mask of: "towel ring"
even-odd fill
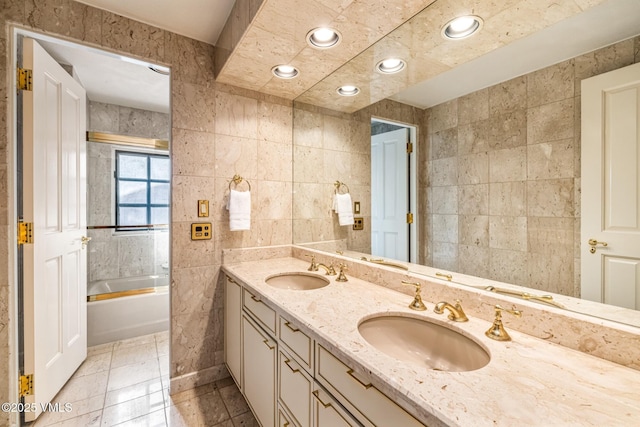
[[[349,187],[344,183],[340,181],[336,181],[334,184],[335,188],[335,192],[339,194],[345,194],[350,193]],[[340,193],[340,190],[344,188],[342,187],[346,188],[346,192],[342,193]]]
[[[247,184],[250,192],[251,190],[251,186],[249,181],[244,179],[239,175],[236,174],[231,180],[229,183],[229,190],[231,190],[231,185],[234,184],[237,186],[244,181],[244,182],[248,183]]]

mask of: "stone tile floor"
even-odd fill
[[[51,403],[71,403],[71,412],[44,412],[33,425],[34,427],[57,426],[120,426],[189,427],[193,426],[222,427],[259,426],[235,383],[230,378],[169,396],[169,332],[163,332],[88,348],[88,357]]]

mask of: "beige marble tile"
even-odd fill
[[[574,263],[572,257],[560,257],[542,253],[529,253],[528,266],[529,286],[537,290],[556,293],[561,295],[574,296]]]
[[[158,391],[153,393],[110,406],[106,406],[103,411],[102,420],[102,424],[111,426],[126,422],[131,422],[127,424],[138,424],[134,420],[140,417],[152,415],[161,410],[162,420],[164,423],[164,397],[162,391]],[[152,423],[147,425],[159,425],[155,415],[145,421],[152,421]]]
[[[73,427],[80,426],[93,427],[97,427],[101,425],[102,410],[98,410],[90,413],[62,421],[52,424],[58,427]],[[39,427],[42,425],[40,424],[35,424]]]
[[[563,217],[571,217],[575,216],[574,199],[575,195],[574,190],[574,179],[548,179],[550,180],[531,181],[527,182],[527,216],[534,216]]]
[[[172,136],[171,145],[172,167],[172,175],[214,176],[216,163],[215,160],[215,135],[211,133],[201,132],[184,129],[174,129]]]
[[[172,78],[186,83],[201,84],[214,81],[214,47],[206,43],[185,37],[171,32],[167,32],[165,40],[165,61],[172,64],[171,70]]]
[[[458,128],[450,128],[441,131],[435,132],[429,135],[430,150],[431,160],[453,157],[457,156],[458,144]]]
[[[525,180],[527,177],[527,150],[525,146],[498,150],[489,152],[489,182],[493,183]]]
[[[432,228],[433,226],[432,238],[434,242],[454,243],[458,243],[458,215],[442,215],[436,214],[432,216]]]
[[[518,181],[514,182],[492,183],[489,187],[489,215],[520,216],[526,215],[527,210],[527,183],[523,181]]]
[[[431,212],[437,214],[458,214],[458,186],[448,186],[446,187],[433,187],[431,194]]]
[[[634,63],[634,39],[629,39],[604,48],[579,56],[575,58],[575,93],[577,97],[581,92],[581,80],[610,71],[630,65]]]
[[[462,97],[458,99],[458,125],[463,125],[487,119],[489,118],[489,89],[483,89],[473,93]]]
[[[258,135],[258,101],[255,99],[228,94],[223,92],[217,91],[215,100],[216,104],[216,114],[215,121],[217,134],[248,138],[257,139]]]
[[[325,178],[324,167],[324,150],[316,148],[295,145],[294,148],[293,157],[295,162],[293,166],[293,172],[294,182],[298,183],[299,182],[312,183],[323,182]]]
[[[107,383],[109,375],[109,371],[102,371],[96,373],[70,379],[62,390],[56,395],[56,399],[61,402],[74,402],[84,400],[98,396],[104,396],[107,390]]]
[[[527,108],[527,80],[525,76],[521,76],[493,86],[489,87],[489,112],[490,116],[503,115],[515,110],[521,110]]]
[[[112,406],[124,403],[129,401],[135,399],[159,392],[161,392],[167,388],[163,386],[160,376],[152,379],[109,391],[106,394],[104,401],[104,407]]]
[[[279,220],[291,218],[292,212],[292,185],[290,182],[268,181],[260,181],[258,186],[257,199],[258,208],[255,216],[257,220],[264,219]]]
[[[149,342],[151,343],[141,344],[136,346],[126,347],[122,347],[114,349],[111,361],[111,369],[135,364],[149,360],[157,359],[157,351],[155,342]]]
[[[513,110],[504,114],[491,116],[489,120],[489,148],[496,150],[518,147],[526,144],[526,114],[525,110]]]
[[[574,140],[571,138],[554,142],[529,145],[527,148],[527,175],[529,180],[534,180],[556,178],[571,178],[575,175],[573,167],[575,150],[573,144]]]
[[[153,334],[145,335],[127,339],[118,341],[114,343],[113,350],[115,351],[123,348],[132,347],[136,347],[141,345],[153,343],[155,342],[155,338]]]
[[[430,169],[429,169],[431,185],[436,186],[456,185],[458,176],[458,158],[447,158],[445,159],[434,160],[429,162]]]
[[[174,222],[171,229],[172,237],[172,266],[176,268],[181,268],[211,265],[215,258],[215,240],[216,236],[219,232],[218,228],[214,227],[213,236],[212,240],[191,241],[191,222]]]
[[[171,113],[173,129],[187,129],[191,130],[211,133],[215,133],[215,114],[216,108],[215,97],[216,91],[211,87],[175,81],[172,84],[172,109]]]
[[[533,144],[543,142],[557,141],[563,139],[573,138],[574,134],[574,123],[575,118],[574,107],[574,98],[567,99],[531,108],[527,110],[527,144]]]
[[[458,220],[459,224],[459,242],[461,245],[481,247],[489,247],[489,221],[489,217],[485,215],[460,215]],[[463,264],[461,259],[461,265]]]
[[[527,75],[527,102],[529,108],[573,97],[575,93],[574,84],[574,78],[575,74],[574,67],[574,60],[570,60],[562,63],[545,68]]]
[[[214,350],[222,348],[223,334],[222,330],[223,314],[221,309],[215,309],[205,313],[200,311],[181,314],[174,314],[171,319],[172,325],[171,365],[171,376],[173,377],[195,372],[214,366]]]
[[[489,212],[489,191],[490,185],[486,184],[481,184],[477,185],[464,185],[458,186],[458,213],[462,215],[487,215]]]
[[[489,150],[489,119],[480,121],[457,127],[458,137],[458,154],[462,155],[485,152]]]
[[[234,384],[220,389],[219,390],[220,395],[231,417],[235,417],[250,411],[249,406],[240,392],[237,386]]]
[[[483,246],[469,245],[460,244],[458,249],[459,271],[460,273],[472,275],[479,277],[490,277],[490,256],[491,250],[487,247]]]
[[[309,147],[322,148],[323,144],[323,134],[324,124],[323,116],[319,113],[307,111],[300,108],[298,103],[295,103],[298,108],[294,108],[293,117],[293,139],[296,145]]]
[[[286,144],[291,144],[293,136],[293,117],[292,106],[287,106],[279,105],[263,101],[258,101],[258,139],[266,141],[278,142]]]
[[[224,177],[229,181],[236,173],[244,178],[249,180],[256,179],[258,174],[258,141],[255,139],[216,134],[215,153],[215,172],[217,177]]]
[[[108,391],[119,389],[161,377],[160,376],[159,367],[157,358],[147,359],[143,361],[111,369],[109,373],[109,380],[107,390]]]
[[[370,200],[371,170],[371,153],[362,153],[352,152],[350,155],[350,179],[348,183],[350,189],[354,189],[359,186],[369,189],[366,200]]]
[[[215,426],[229,419],[229,415],[225,407],[224,403],[217,389],[208,393],[196,396],[192,398],[170,406],[166,408],[166,415],[168,424],[172,426],[185,427],[200,425],[205,426]]]
[[[479,153],[477,154],[467,155],[458,157],[458,183],[462,185],[469,184],[474,184],[489,183],[489,155],[486,153]]]
[[[43,412],[39,417],[34,424],[35,427],[54,426],[66,425],[70,426],[87,425],[99,425],[100,417],[102,411],[104,399],[104,395],[101,395],[82,400],[73,402],[55,400],[51,403],[55,404],[58,403],[61,407],[65,408],[68,403],[72,409],[68,412],[64,411],[57,412],[51,411]]]
[[[163,61],[165,53],[165,31],[124,17],[107,11],[102,11],[101,44],[116,50],[127,52],[141,57],[148,58],[159,61]]]
[[[74,377],[78,377],[93,374],[100,372],[107,371],[110,369],[112,357],[112,352],[105,352],[88,356],[78,369],[74,374]]]
[[[458,103],[456,99],[436,106],[430,109],[430,112],[428,120],[428,124],[429,132],[432,133],[458,126],[457,125],[458,115],[457,113],[458,109]]]
[[[350,126],[351,124],[349,120],[326,115],[324,118],[323,123],[323,148],[327,150],[344,151],[351,151],[350,146],[351,133]]]
[[[489,220],[489,246],[493,249],[502,249],[527,252],[527,217],[506,217],[508,216],[496,217],[491,216]]]
[[[433,266],[436,268],[444,269],[452,271],[458,271],[458,245],[454,243],[438,242],[433,242],[432,247],[432,254]]]
[[[80,40],[96,44],[101,44],[102,21],[102,17],[106,12],[80,3],[68,0],[44,0],[46,1],[24,3],[24,9],[26,21],[32,26],[50,32]]]
[[[87,357],[89,357],[105,353],[112,353],[115,343],[111,342],[113,343],[107,343],[94,346],[88,347],[87,352]]]
[[[215,266],[204,266],[200,267],[173,269],[172,278],[175,283],[180,283],[179,291],[173,294],[171,310],[173,316],[195,313],[209,313],[215,307],[220,307],[222,303],[222,295],[223,291],[218,284],[218,275],[219,267]],[[168,341],[165,341],[165,351],[168,347]],[[161,354],[167,354],[166,351]]]
[[[291,181],[292,177],[294,164],[292,162],[293,156],[291,143],[277,143],[269,141],[258,140],[258,153],[257,157],[259,160],[258,165],[257,178],[261,180],[278,181]]]
[[[528,271],[527,264],[527,252],[499,249],[492,248],[490,251],[490,273],[488,277],[491,279],[507,283],[525,286],[528,282],[527,275]]]
[[[218,196],[215,190],[216,178],[209,177],[174,175],[171,185],[172,189],[172,204],[171,209],[172,221],[210,222],[210,219],[198,217],[198,200],[209,200],[211,209],[214,202]]]

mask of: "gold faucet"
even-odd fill
[[[511,310],[502,308],[500,305],[495,305],[495,318],[492,327],[484,333],[486,336],[492,339],[500,341],[510,341],[511,338],[505,329],[502,323],[502,311],[509,313],[517,317],[521,317],[523,313],[519,310],[516,310],[515,305]]]
[[[336,281],[341,282],[346,282],[349,280],[348,279],[344,273],[345,270],[347,270],[347,266],[345,264],[341,263],[339,265],[339,274],[337,278],[336,277]]]
[[[330,263],[329,266],[326,265],[322,263],[318,263],[317,266],[316,270],[319,268],[323,268],[326,272],[325,276],[326,275],[333,276],[337,274],[333,265],[333,263]]]
[[[318,271],[318,265],[315,261],[315,255],[304,255],[307,257],[311,258],[311,263],[308,269],[308,271]]]
[[[455,306],[453,306],[449,303],[444,301],[437,303],[434,308],[434,312],[437,314],[442,314],[446,308],[450,313],[448,316],[449,319],[458,322],[467,322],[468,318],[464,312],[459,300],[456,300]]]
[[[415,286],[416,289],[414,299],[409,305],[408,307],[414,310],[421,311],[428,309],[423,302],[421,296],[421,284],[416,282],[402,281],[402,284],[407,285]]]

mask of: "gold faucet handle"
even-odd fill
[[[485,332],[486,336],[492,339],[500,341],[510,341],[511,338],[505,329],[502,322],[502,313],[503,311],[518,317],[522,317],[522,311],[518,310],[513,305],[512,309],[505,309],[499,305],[495,305],[495,318],[493,323],[490,329]]]
[[[305,255],[305,257],[311,258],[311,263],[308,269],[308,271],[318,271],[318,265],[315,261],[315,255]]]
[[[340,263],[339,266],[339,273],[337,279],[336,277],[336,281],[341,282],[346,282],[349,280],[348,279],[344,273],[348,268],[347,268],[346,264]]]
[[[415,282],[409,282],[403,280],[401,284],[413,286],[415,287],[415,296],[413,301],[409,304],[409,308],[419,311],[423,311],[427,309],[425,304],[423,302],[421,296],[421,292],[422,284]]]

